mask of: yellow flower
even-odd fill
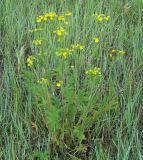
[[[109,54],[109,55],[112,59],[113,56],[122,55],[126,54],[126,52],[119,50],[112,49],[110,53]]]
[[[127,53],[126,52],[118,50],[118,53],[123,55],[123,54]]]
[[[69,67],[73,70],[75,67],[76,66],[72,65]]]
[[[61,28],[57,28],[54,32],[54,33],[57,37],[59,42],[66,34],[67,36],[67,33],[63,27],[59,27]]]
[[[94,39],[95,43],[99,43],[99,41],[100,41],[98,37],[94,37],[96,38],[92,38]]]
[[[45,78],[40,78],[37,82],[40,84],[48,84],[48,80]]]
[[[37,18],[36,16],[36,21],[37,23],[41,23],[44,17],[42,16],[38,16]]]
[[[68,53],[67,52],[63,52],[62,56],[66,59],[68,55]]]
[[[99,16],[98,15],[97,19],[99,22],[103,21],[103,17]]]
[[[72,54],[72,50],[71,50],[67,48],[63,49],[60,50],[60,51],[56,53],[56,55],[61,57],[62,58],[67,59],[67,57],[68,57]]]
[[[80,50],[84,50],[84,46],[80,45],[79,48]]]
[[[47,21],[48,19],[48,18],[44,16],[43,21]]]
[[[96,67],[95,68],[87,70],[85,73],[89,75],[101,76],[101,73],[100,68]]]
[[[113,48],[112,53],[116,53],[118,51],[114,49]]]
[[[105,14],[96,14],[98,13],[94,14],[91,16],[95,16],[96,20],[99,22],[105,21],[109,21],[110,20],[110,16],[106,16]]]
[[[63,14],[66,16],[72,16],[72,13],[70,12]]]
[[[48,13],[44,14],[45,21],[50,20],[55,20],[55,19],[57,16],[57,14],[53,12]]]
[[[58,20],[61,21],[65,21],[65,17],[62,15],[60,16],[58,16]]]
[[[112,58],[113,56],[110,52],[109,56]]]
[[[119,50],[117,50],[113,49],[112,52],[113,53],[125,54],[126,52]]]
[[[75,44],[71,46],[73,50],[74,49],[78,49],[82,51],[83,49],[84,51],[84,46],[79,44]]]
[[[34,41],[33,39],[33,44],[37,46],[41,45],[42,44],[42,40],[40,39],[35,39]]]
[[[56,87],[59,88],[62,86],[63,82],[64,81],[57,81],[55,84]]]
[[[110,20],[110,16],[108,16],[104,18],[107,22],[108,21]]]
[[[27,61],[27,63],[28,67],[32,67],[33,66],[33,62],[35,58],[36,57],[30,56],[29,56],[26,61]]]
[[[54,31],[54,33],[58,36],[62,36],[66,34],[65,29],[62,27],[59,28]]]
[[[43,21],[51,20],[55,20],[56,16],[57,17],[56,13],[50,12],[51,13],[46,13],[43,15],[37,17],[36,20],[37,23],[41,23]]]

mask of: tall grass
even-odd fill
[[[32,1],[2,0],[0,3],[1,16],[0,27],[1,25],[0,72],[0,160],[13,160],[17,159],[22,160],[49,160],[65,160],[69,159],[74,160],[84,159],[89,160],[105,160],[109,159],[124,160],[143,160],[142,139],[142,127],[143,123],[142,118],[143,112],[142,108],[143,104],[142,96],[143,84],[143,9],[143,0],[132,0],[128,1],[122,0],[118,1],[112,0],[109,1],[87,0],[38,0]],[[68,18],[68,26],[62,22],[51,22],[42,26],[43,30],[39,32],[33,33],[28,31],[40,25],[35,22],[36,17],[47,12],[54,12],[60,15],[68,12],[72,12],[72,16]],[[56,53],[62,48],[70,48],[72,44],[78,44],[85,46],[83,51],[78,49],[70,56],[65,59],[57,56]],[[59,42],[53,32],[60,26],[64,27],[68,34]],[[110,21],[103,23],[98,23],[93,15],[95,12],[110,16]],[[85,72],[96,67],[100,68],[101,75],[89,75]],[[27,58],[32,55],[35,58],[33,67],[27,67]],[[38,38],[43,40],[41,46],[34,46],[32,42]],[[124,51],[126,54],[119,54],[111,55],[113,49]],[[37,82],[40,78],[44,78],[48,79],[48,84],[40,84]],[[93,37],[99,37],[99,43],[95,43]],[[55,86],[58,81],[62,81],[61,86]]]

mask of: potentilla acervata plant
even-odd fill
[[[90,160],[111,159],[142,159],[142,135],[141,131],[142,125],[142,49],[143,26],[142,11],[143,5],[142,0],[126,2],[122,0],[121,1],[73,0],[53,0],[43,1],[37,0],[21,1],[20,2],[7,0],[1,2],[1,31],[2,43],[0,51],[0,80],[1,84],[0,101],[0,119],[1,125],[0,134],[2,138],[0,142],[0,159],[18,159],[22,160],[29,159],[57,160],[76,159]]]

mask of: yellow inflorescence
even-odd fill
[[[76,67],[74,65],[70,65],[70,67],[72,70]]]
[[[99,22],[105,21],[109,21],[110,20],[110,16],[106,16],[105,14],[96,14],[98,13],[92,15],[95,16],[96,20]]]
[[[39,16],[36,18],[36,22],[39,23],[46,21],[51,20],[51,21],[56,19],[57,15],[56,13],[52,12],[48,13],[44,13],[46,14]]]
[[[68,24],[67,20],[66,22],[66,17],[64,15],[60,15],[59,17],[58,15],[58,21],[62,21],[66,24]]]
[[[60,50],[60,51],[56,53],[56,55],[61,57],[62,58],[66,59],[72,54],[72,50],[71,50],[67,48],[63,49]]]
[[[100,41],[98,37],[97,37],[93,38],[93,39],[95,43],[99,43],[99,41]]]
[[[59,27],[61,28],[57,28],[54,32],[54,33],[57,37],[59,42],[61,39],[62,38],[66,35],[67,35],[67,33],[63,27]]]
[[[58,28],[53,32],[56,34],[56,35],[60,37],[66,34],[65,29],[62,27]]]
[[[45,78],[40,78],[37,82],[40,84],[48,84],[48,80]]]
[[[109,54],[111,58],[112,57],[115,55],[120,54],[118,55],[123,55],[127,53],[124,51],[112,49],[111,53]]]
[[[42,44],[42,40],[40,39],[35,39],[34,41],[33,39],[33,44],[37,46],[41,45]]]
[[[32,67],[33,66],[33,62],[35,58],[36,57],[30,56],[29,56],[26,61],[27,61],[27,63],[28,67]]]
[[[84,46],[79,44],[75,44],[71,46],[73,50],[75,49],[84,50]]]
[[[125,54],[126,52],[125,51],[117,50],[113,49],[112,52],[113,53]]]
[[[62,86],[63,82],[64,81],[59,81],[55,83],[55,85],[58,89],[59,88]]]
[[[48,12],[50,13],[46,13],[37,17],[36,18],[36,23],[39,23],[44,22],[50,20],[50,21],[57,20],[62,21],[66,21],[66,18],[64,18],[72,15],[72,13],[70,12],[66,13],[63,15],[58,15],[54,12]]]
[[[80,51],[84,50],[84,46],[79,44],[73,44],[75,45],[71,45],[71,49],[66,48],[64,49],[60,49],[60,51],[56,52],[56,55],[61,57],[62,58],[66,59],[71,56],[76,49],[79,49]]]
[[[72,13],[70,12],[68,12],[63,15],[67,16],[72,16]]]
[[[65,21],[65,16],[61,15],[62,16],[58,16],[58,20],[61,21]]]
[[[100,68],[96,67],[95,68],[87,70],[85,73],[89,75],[101,76],[101,72]]]
[[[57,16],[57,14],[52,12],[48,13],[47,13],[43,15],[46,21],[49,20],[55,20],[55,19]]]
[[[43,21],[44,17],[42,16],[38,16],[36,19],[37,24],[38,23],[41,23]]]

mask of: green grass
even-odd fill
[[[100,0],[39,0],[31,1],[3,0],[0,2],[1,18],[0,24],[1,28],[0,37],[1,37],[0,56],[0,155],[0,159],[5,160],[99,160],[143,160],[143,135],[142,131],[143,123],[142,117],[143,113],[143,102],[142,98],[143,82],[143,0],[132,0],[128,1],[122,0]],[[29,33],[30,30],[41,24],[36,24],[35,20],[37,16],[45,14],[47,12],[54,12],[60,15],[68,12],[72,12],[72,16],[68,18],[69,25],[64,24],[64,22],[52,21],[42,25],[43,30],[35,33]],[[72,55],[65,59],[57,56],[56,53],[62,48],[70,48],[72,44],[78,44],[78,43],[86,47],[81,51],[77,49]],[[53,31],[61,25],[68,33],[59,43]],[[110,16],[110,21],[98,23],[92,15],[96,12]],[[95,76],[85,74],[87,70],[95,68],[99,66],[102,76],[97,75]],[[26,60],[31,55],[35,57],[34,65],[28,68]],[[114,57],[110,57],[112,49],[124,51],[127,52],[123,55],[116,53]],[[43,40],[41,46],[33,46],[32,40],[39,38]],[[37,81],[41,78],[48,78],[48,84],[38,84]],[[62,81],[61,87],[55,87],[56,81]],[[96,44],[92,38],[99,37],[100,42]],[[70,69],[70,65],[74,65],[74,69]]]

